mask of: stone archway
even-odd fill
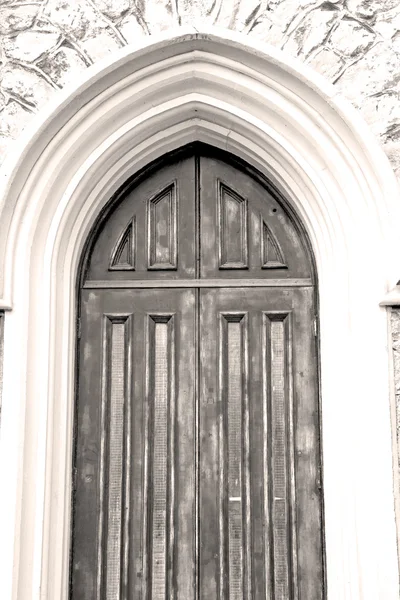
[[[396,279],[395,252],[399,242],[395,226],[399,215],[397,185],[386,159],[355,112],[335,98],[335,91],[304,68],[285,61],[280,53],[250,43],[243,36],[208,32],[201,34],[189,32],[163,38],[132,52],[125,50],[114,60],[88,70],[73,95],[64,96],[21,141],[24,151],[9,160],[10,175],[3,187],[0,224],[2,308],[10,308],[5,327],[4,402],[2,421],[2,477],[9,482],[7,493],[1,496],[2,543],[9,550],[2,565],[1,590],[5,598],[66,598],[70,507],[71,456],[74,379],[73,371],[75,282],[77,263],[87,232],[112,193],[133,173],[165,152],[196,140],[226,149],[259,169],[281,190],[301,218],[312,242],[320,278],[322,408],[328,593],[331,598],[396,598],[398,580],[393,492],[386,317],[378,302]]]

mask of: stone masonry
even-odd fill
[[[140,38],[181,25],[191,25],[199,29],[206,24],[233,29],[270,44],[306,63],[329,80],[361,113],[379,140],[400,179],[400,0],[131,0],[0,0],[0,162],[32,117],[62,88],[74,85],[77,76],[93,63],[126,45],[140,43]],[[392,316],[394,362],[398,411],[398,431],[400,435],[400,311],[394,309]]]
[[[59,89],[74,83],[76,76],[93,63],[128,44],[138,44],[140,38],[180,25],[192,25],[199,28],[213,24],[239,31],[280,48],[303,61],[330,80],[361,112],[382,144],[400,178],[400,1],[393,0],[162,0],[0,0],[0,157],[4,158],[13,141],[31,119]]]

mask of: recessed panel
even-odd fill
[[[134,216],[129,222],[127,226],[123,231],[117,241],[114,247],[111,255],[109,269],[110,271],[127,270],[135,270],[136,244],[136,219]]]
[[[266,542],[266,556],[271,562],[271,566],[266,564],[266,572],[272,572],[273,600],[291,600],[297,597],[297,582],[294,576],[295,528],[292,517],[293,513],[294,489],[291,476],[293,439],[292,422],[292,404],[289,366],[290,362],[289,315],[265,315],[266,355],[266,364],[264,384],[266,388],[266,400],[264,430],[265,456],[265,509],[268,514],[266,519],[270,524],[270,538]]]
[[[101,503],[98,528],[99,537],[98,578],[98,595],[103,600],[121,600],[121,588],[126,584],[127,567],[129,506],[129,468],[130,460],[127,441],[130,435],[129,410],[130,400],[127,396],[129,372],[127,357],[130,333],[130,317],[121,317],[105,317],[104,328],[103,363],[103,392],[101,422]]]
[[[301,235],[301,229],[296,226],[290,208],[286,206],[273,186],[265,185],[261,177],[252,178],[246,169],[239,169],[216,158],[200,157],[200,182],[199,233],[200,237],[199,256],[200,273],[202,277],[241,279],[252,278],[272,279],[277,276],[282,279],[311,277],[312,269],[308,247]]]
[[[248,265],[248,237],[247,233],[248,209],[247,200],[219,181],[219,196],[218,200],[219,214],[219,269],[247,269]]]
[[[148,269],[153,270],[173,270],[177,269],[177,194],[176,183],[173,183],[148,202]]]
[[[231,600],[241,600],[249,593],[248,586],[250,566],[248,561],[250,541],[250,501],[248,456],[249,450],[247,371],[247,353],[246,318],[244,314],[225,314],[221,317],[221,347],[222,359],[220,372],[223,418],[223,428],[220,434],[220,447],[222,451],[220,455],[220,519],[221,541],[220,554],[222,562],[220,572],[225,574],[226,581],[221,582],[222,597]]]
[[[146,447],[147,465],[147,479],[145,504],[147,511],[146,535],[148,542],[147,554],[148,566],[148,598],[152,600],[165,600],[169,595],[173,583],[174,557],[174,466],[175,459],[174,448],[175,408],[173,358],[174,348],[174,318],[170,316],[157,316],[149,316],[148,357],[148,386],[147,405],[148,417]]]
[[[286,268],[283,252],[278,241],[266,223],[261,219],[262,234],[261,235],[261,260],[263,269],[267,269]]]

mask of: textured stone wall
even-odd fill
[[[140,38],[179,25],[192,25],[199,28],[205,24],[231,28],[267,42],[302,60],[329,79],[362,113],[381,142],[400,178],[400,4],[399,0],[230,0],[0,0],[0,157],[4,157],[12,142],[30,120],[59,89],[74,82],[76,76],[93,63],[125,45],[139,42]]]

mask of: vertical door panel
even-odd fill
[[[200,597],[224,600],[248,599],[291,600],[320,600],[322,596],[322,561],[320,504],[317,469],[319,452],[315,352],[315,342],[311,325],[313,304],[312,289],[253,291],[234,289],[201,290],[200,315],[201,338],[200,365]]]
[[[236,194],[229,188],[225,185],[219,182],[217,189],[218,232],[218,239],[219,265],[219,269],[246,269],[248,265],[248,242],[247,235],[248,227],[247,223],[248,219],[248,204],[246,199]]]
[[[83,292],[82,315],[82,339],[80,369],[86,374],[81,379],[77,417],[77,432],[79,443],[76,461],[75,523],[73,544],[72,587],[74,600],[121,600],[132,598],[146,600],[190,600],[194,593],[194,519],[195,486],[194,429],[195,325],[194,292],[175,290],[119,291]]]
[[[101,540],[104,551],[99,554],[98,559],[104,570],[104,580],[98,579],[99,588],[105,587],[105,598],[119,600],[121,587],[126,587],[129,533],[127,528],[129,520],[129,510],[130,450],[129,446],[130,434],[129,378],[131,367],[129,358],[131,342],[131,316],[104,318],[105,337],[103,363],[103,376],[106,389],[103,398],[101,432],[101,469],[100,476],[102,481],[100,494],[101,518]]]

